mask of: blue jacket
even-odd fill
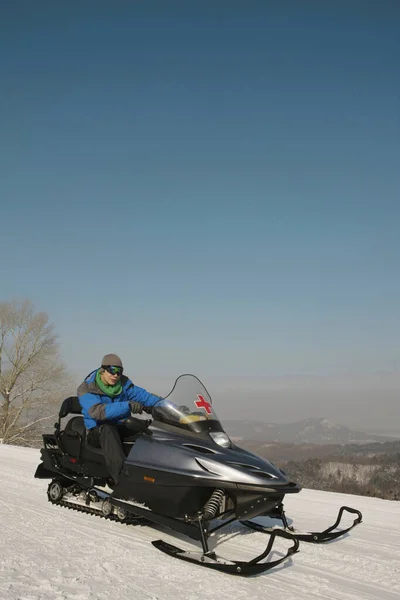
[[[103,393],[96,383],[96,377],[97,369],[89,374],[78,388],[77,393],[82,409],[86,429],[91,429],[106,422],[116,423],[121,420],[130,416],[130,402],[138,402],[145,406],[152,406],[162,398],[148,392],[144,389],[134,385],[130,379],[123,375],[121,376],[122,392],[117,396],[112,398]]]

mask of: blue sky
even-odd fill
[[[47,311],[59,332],[62,356],[78,378],[96,366],[104,352],[118,352],[139,384],[148,384],[155,373],[169,380],[187,370],[205,378],[215,376],[263,377],[396,370],[400,367],[399,273],[400,187],[399,107],[400,5],[397,1],[297,2],[234,1],[56,2],[2,2],[0,29],[0,171],[0,299],[31,298],[37,309]]]

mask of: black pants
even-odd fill
[[[87,442],[96,447],[102,448],[108,470],[116,485],[119,483],[119,479],[123,466],[126,457],[125,456],[122,445],[122,440],[132,435],[133,431],[121,424],[104,424],[90,429],[87,434]]]

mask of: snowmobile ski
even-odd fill
[[[266,549],[260,555],[249,561],[238,561],[228,560],[218,556],[215,552],[209,551],[205,553],[186,551],[178,547],[161,540],[152,541],[153,546],[172,557],[203,566],[211,569],[230,574],[244,576],[249,576],[263,573],[277,566],[299,550],[299,540],[292,534],[284,530],[275,530],[271,535]],[[271,552],[276,536],[283,537],[293,542],[293,545],[289,547],[285,555],[278,559],[268,562],[260,562],[267,557]]]
[[[324,543],[341,537],[362,521],[362,513],[356,509],[346,506],[342,506],[339,510],[337,518],[334,524],[321,532],[302,532],[288,526],[286,518],[284,518],[285,529],[283,531],[289,530],[299,541],[314,543]],[[270,528],[249,520],[239,521],[247,527],[259,532],[270,534],[280,530],[275,527]],[[334,531],[339,525],[343,515],[344,511],[355,514],[357,515],[352,525],[347,528],[338,531]],[[280,518],[284,517],[283,510]]]
[[[194,524],[181,523],[178,530],[192,538],[200,541],[204,552],[198,551],[188,552],[178,547],[161,540],[152,541],[153,545],[158,549],[173,557],[223,572],[244,576],[260,574],[273,568],[298,551],[299,541],[291,532],[283,530],[275,530],[272,534],[265,551],[249,562],[228,560],[217,555],[214,551],[210,551],[208,545],[208,535],[231,523],[235,519],[231,519],[225,523],[209,530],[208,525],[199,516]],[[101,493],[102,498],[98,496],[99,489],[89,487],[77,489],[71,498],[70,491],[64,487],[62,480],[54,479],[48,486],[48,499],[51,503],[77,511],[82,512],[131,525],[146,525],[159,524],[171,527],[170,520],[160,515],[150,514],[150,521],[141,515],[149,514],[149,511],[114,498],[110,494]],[[285,538],[293,542],[284,556],[279,559],[268,562],[260,562],[271,553],[276,536]]]

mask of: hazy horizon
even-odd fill
[[[379,432],[400,436],[399,404],[400,388],[400,372],[358,373],[351,373],[336,375],[313,375],[269,377],[249,377],[239,376],[221,377],[215,376],[205,377],[198,371],[192,369],[191,373],[199,377],[212,397],[215,410],[221,420],[250,420],[274,423],[289,423],[303,420],[311,417],[327,419],[350,428],[379,434]],[[148,375],[144,377],[127,368],[126,373],[136,384],[162,396],[167,395],[171,390],[177,376],[166,376]],[[75,393],[75,386],[81,382],[81,378],[74,373],[71,394]]]

